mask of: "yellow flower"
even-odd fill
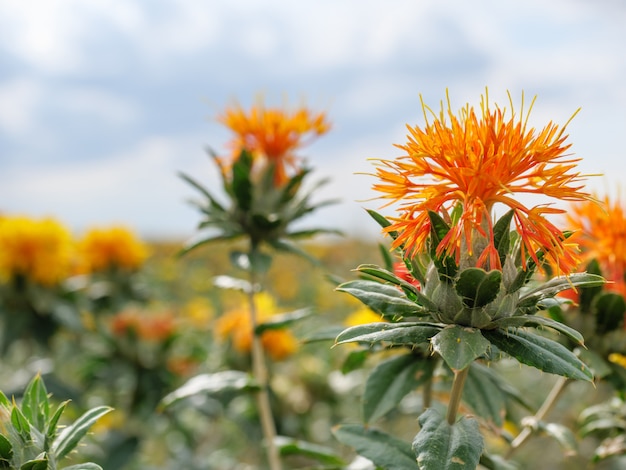
[[[245,305],[227,312],[216,320],[215,329],[215,336],[224,339],[230,338],[234,347],[238,352],[247,353],[252,349],[253,330],[250,315],[249,308]],[[261,334],[261,344],[273,360],[282,360],[296,352],[298,345],[297,340],[290,331],[283,328],[274,330],[267,330]],[[261,324],[276,314],[276,306],[273,298],[263,291],[255,296],[255,303],[257,318],[257,323]]]
[[[113,267],[129,270],[134,270],[140,267],[148,255],[148,248],[140,241],[139,241],[131,231],[122,227],[110,227],[112,228],[102,229],[94,228],[87,232],[80,244],[80,248],[83,255],[87,270],[94,272],[97,271],[103,271]]]
[[[528,208],[514,197],[521,194],[538,194],[557,200],[578,201],[589,199],[590,195],[581,191],[583,176],[574,170],[579,159],[569,157],[564,131],[567,124],[561,128],[550,122],[538,133],[527,125],[534,98],[527,113],[522,109],[518,117],[512,109],[509,117],[506,109],[491,109],[486,94],[481,99],[480,113],[467,104],[455,117],[448,99],[438,116],[422,102],[426,123],[424,127],[408,126],[408,142],[403,145],[395,145],[406,153],[395,160],[378,160],[376,174],[381,181],[373,187],[383,194],[382,198],[400,202],[401,216],[392,218],[392,224],[385,231],[399,231],[394,247],[403,244],[412,255],[424,251],[431,228],[428,210],[446,215],[459,203],[463,207],[459,219],[452,221],[450,231],[437,247],[437,253],[454,256],[458,265],[463,245],[473,256],[473,238],[478,234],[487,240],[487,246],[478,253],[476,265],[496,269],[501,268],[496,247],[493,242],[493,226],[492,211],[497,203],[514,210],[514,222],[522,241],[523,261],[528,254],[538,263],[535,252],[540,249],[546,251],[546,257],[567,275],[578,263],[575,246],[564,243],[562,232],[546,219],[546,215],[564,212],[546,204]],[[429,123],[428,114],[434,118]]]
[[[585,262],[594,259],[598,262],[603,276],[613,283],[607,284],[607,288],[626,296],[626,211],[619,201],[604,196],[602,207],[592,201],[587,201],[572,205],[566,216],[571,228],[577,231],[572,238],[580,245]]]
[[[211,303],[206,298],[197,296],[188,301],[184,306],[183,311],[182,309],[183,316],[194,327],[203,329],[208,327],[209,322],[213,315],[213,309]]]
[[[70,274],[73,253],[71,236],[68,230],[58,222],[49,218],[36,220],[25,217],[13,217],[8,216],[0,218],[0,279],[6,280],[17,275],[22,275],[34,282],[44,285],[53,285],[62,280]]]
[[[267,108],[261,99],[247,111],[237,104],[227,109],[222,115],[218,116],[218,120],[236,134],[231,143],[235,160],[243,149],[251,153],[254,159],[263,167],[265,163],[271,163],[275,165],[274,182],[277,186],[283,185],[288,180],[287,167],[297,169],[297,159],[294,152],[314,138],[324,134],[329,131],[330,125],[324,113],[314,113],[304,107],[298,108],[291,112],[280,108]],[[224,172],[227,165],[219,160]]]
[[[383,320],[381,316],[370,309],[366,307],[364,307],[357,310],[352,313],[345,319],[344,324],[347,326],[356,326],[371,323],[378,322],[382,322]]]

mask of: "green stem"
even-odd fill
[[[532,434],[534,430],[533,424],[542,421],[555,404],[565,388],[571,381],[570,379],[560,376],[543,403],[532,418],[529,420],[529,423],[511,443],[511,445],[506,457],[510,458],[514,452],[524,444]]]
[[[453,425],[456,421],[458,411],[460,404],[465,381],[469,372],[469,366],[464,369],[455,371],[454,372],[454,378],[446,416],[448,424]]]
[[[252,346],[252,363],[253,375],[260,388],[256,395],[262,430],[266,445],[268,462],[270,470],[281,470],[282,466],[278,450],[275,444],[276,428],[271,408],[269,393],[269,377],[264,350],[261,341],[260,335],[256,333],[258,324],[256,308],[254,300],[254,294],[256,282],[256,275],[254,266],[250,266],[250,287],[248,295],[251,323],[253,331]],[[255,260],[256,249],[253,244],[250,251],[250,258]]]
[[[423,401],[422,406],[423,410],[425,410],[431,406],[432,402],[432,391],[433,383],[432,379],[429,379],[424,385],[422,392],[422,399]]]

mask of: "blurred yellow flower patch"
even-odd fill
[[[0,218],[0,279],[6,281],[16,276],[23,276],[32,281],[44,285],[54,285],[68,276],[71,271],[73,252],[72,240],[70,233],[63,225],[51,218],[36,219],[20,216],[13,217],[9,216]]]
[[[249,353],[252,347],[253,331],[249,308],[245,303],[240,306],[227,312],[216,320],[214,333],[217,337],[224,340],[230,339],[235,350],[242,353]],[[261,340],[263,346],[273,360],[277,361],[285,359],[295,353],[298,348],[298,342],[291,332],[282,328],[274,330],[269,330],[262,333]],[[255,296],[255,304],[258,324],[262,323],[278,313],[274,299],[268,293],[260,293]]]

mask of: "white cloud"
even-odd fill
[[[22,78],[18,78],[7,82],[0,83],[0,130],[8,134],[12,134],[25,135],[33,131],[36,125],[37,113],[40,102],[43,96],[43,90],[41,84],[32,79]]]
[[[131,102],[127,97],[123,97],[104,89],[74,88],[69,88],[54,96],[53,100],[60,109],[78,114],[97,117],[110,125],[117,126],[123,126],[133,122],[139,117],[140,112],[137,105]]]
[[[9,213],[23,212],[33,216],[53,215],[69,225],[75,230],[83,230],[86,226],[121,223],[140,229],[144,235],[175,235],[190,234],[195,222],[192,212],[186,206],[184,200],[192,194],[177,175],[178,170],[194,174],[202,174],[198,178],[205,181],[218,176],[207,159],[203,158],[200,146],[201,136],[190,135],[171,138],[147,137],[128,150],[101,160],[50,166],[23,167],[0,175],[0,185],[3,189],[3,202],[11,201],[10,207],[0,208]]]

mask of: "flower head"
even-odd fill
[[[215,334],[222,339],[230,338],[235,349],[242,353],[250,352],[252,348],[253,331],[250,313],[247,308],[241,307],[229,311],[216,320]],[[263,347],[274,360],[281,360],[293,354],[299,348],[296,338],[287,329],[265,330],[261,336],[261,342]],[[261,323],[276,314],[276,306],[273,298],[265,293],[261,293],[255,296],[257,321]]]
[[[161,343],[171,338],[177,331],[176,321],[173,312],[166,310],[159,312],[152,312],[144,311],[134,308],[128,308],[116,314],[111,321],[111,330],[116,336],[136,335],[139,339],[150,342]]]
[[[277,186],[284,184],[288,180],[287,168],[297,168],[297,158],[294,152],[307,143],[307,139],[312,139],[324,134],[329,131],[330,125],[324,113],[315,113],[304,107],[298,108],[291,112],[280,108],[267,108],[260,99],[249,111],[244,110],[239,104],[227,109],[217,120],[230,129],[235,135],[231,143],[234,158],[237,159],[242,149],[250,152],[260,167],[269,162],[274,165],[274,181]],[[224,162],[221,169],[224,170]]]
[[[148,255],[148,251],[145,245],[135,237],[134,233],[123,227],[113,227],[102,229],[96,228],[89,230],[79,244],[86,264],[89,271],[102,271],[112,268],[121,268],[127,270],[134,270],[140,267]]]
[[[392,247],[403,245],[410,254],[424,252],[431,230],[429,211],[440,213],[451,223],[451,229],[437,247],[437,255],[452,255],[459,264],[462,247],[472,257],[477,235],[487,240],[486,246],[480,246],[475,265],[502,268],[493,241],[493,207],[498,203],[514,211],[513,220],[521,238],[523,261],[528,255],[538,263],[536,251],[541,249],[562,272],[569,273],[577,264],[575,247],[565,243],[563,233],[545,217],[562,211],[546,204],[528,208],[517,199],[516,195],[535,194],[558,200],[577,201],[589,199],[589,194],[581,192],[583,176],[575,170],[577,159],[570,158],[566,152],[569,148],[564,130],[551,122],[538,132],[526,125],[533,105],[524,116],[524,109],[517,117],[511,104],[511,113],[497,106],[491,108],[486,94],[482,97],[479,113],[467,104],[457,116],[452,112],[449,99],[447,107],[436,114],[422,102],[426,123],[424,127],[408,126],[407,144],[395,145],[406,153],[395,160],[378,160],[376,175],[381,181],[373,186],[375,190],[384,193],[382,197],[400,203],[401,213],[386,230],[399,232]],[[459,204],[462,210],[459,216],[452,219],[449,215]]]
[[[626,296],[626,209],[620,203],[619,199],[613,201],[608,195],[601,200],[603,208],[593,201],[586,201],[576,204],[572,204],[566,215],[567,221],[571,228],[577,231],[573,237],[580,247],[584,261],[596,260],[604,277],[611,282],[606,288]]]
[[[0,218],[0,278],[8,279],[16,275],[22,275],[34,282],[44,285],[54,285],[70,274],[72,259],[72,242],[70,232],[58,222],[49,218],[38,220],[22,217],[11,217],[7,216]]]

